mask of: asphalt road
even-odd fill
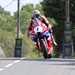
[[[48,59],[50,60],[38,59],[33,60],[31,59],[26,59],[22,58],[20,59],[0,59],[0,75],[75,75],[75,59],[50,59],[52,60]]]

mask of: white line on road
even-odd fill
[[[11,63],[5,66],[5,68],[8,68],[14,65],[15,64],[20,62],[22,60],[18,60],[14,61]]]
[[[18,63],[23,59],[25,58],[21,58],[20,60],[16,60],[11,63],[8,64],[3,67],[5,68],[0,68],[0,72],[12,66],[17,63]]]
[[[17,60],[12,63],[14,64],[19,63],[21,60]]]
[[[14,63],[9,63],[11,64],[6,65],[5,68],[9,68],[9,67],[13,66]]]
[[[0,67],[0,71],[3,71],[5,69],[1,68]]]

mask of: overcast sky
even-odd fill
[[[6,10],[11,12],[11,14],[17,10],[17,1],[19,0],[0,0],[0,6],[1,6]],[[41,1],[43,0],[20,0],[20,8],[23,4],[24,5],[28,3],[31,3],[36,4],[40,2]]]

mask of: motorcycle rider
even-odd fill
[[[50,24],[49,23],[46,17],[42,15],[41,14],[39,10],[34,10],[32,14],[32,16],[30,24],[28,28],[28,37],[30,35],[33,42],[34,42],[35,46],[35,47],[39,49],[39,47],[37,43],[37,37],[35,36],[34,29],[34,25],[35,27],[34,22],[35,17],[36,18],[40,20],[45,26],[42,25],[43,28],[44,26],[45,31],[43,32],[43,36],[44,34],[47,38],[48,36],[47,41],[49,50],[48,53],[49,55],[51,53],[53,49],[52,42],[53,41],[56,46],[58,44],[56,43],[52,33],[52,25]]]

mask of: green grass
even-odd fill
[[[14,38],[15,34],[14,33],[1,30],[0,31],[0,45],[4,51],[6,56],[8,56],[6,57],[12,56],[13,53],[12,53],[14,49],[15,40],[15,36]]]

